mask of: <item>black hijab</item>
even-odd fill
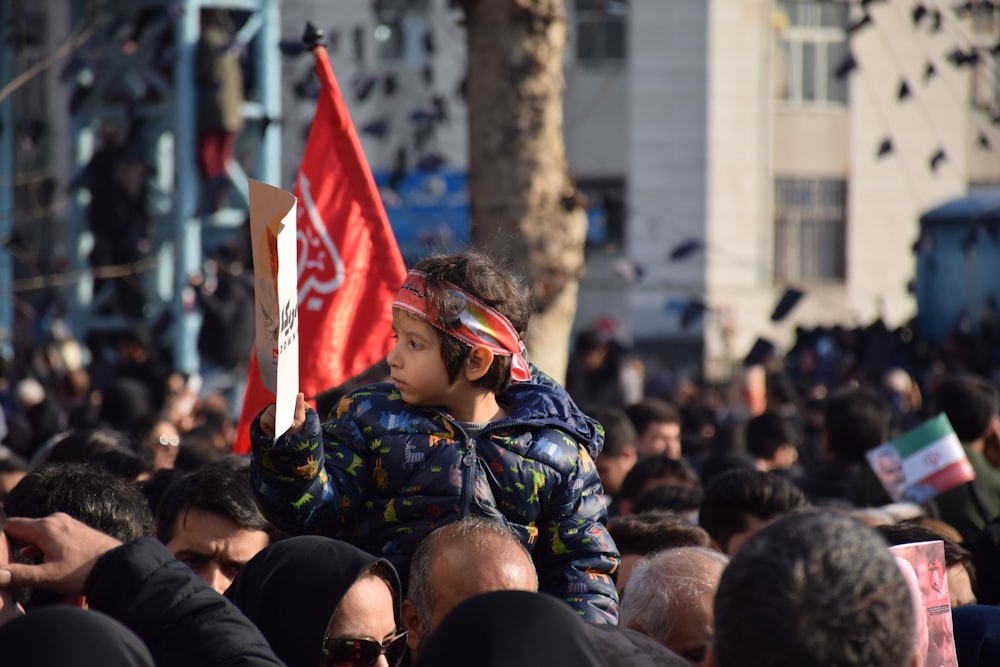
[[[420,652],[417,667],[565,667],[607,667],[589,638],[584,621],[564,602],[547,594],[523,591],[505,590],[478,595],[459,604],[447,614]]]
[[[253,621],[268,641],[277,656],[289,667],[316,667],[320,662],[322,644],[331,619],[339,603],[354,583],[376,563],[384,564],[383,570],[390,575],[396,625],[400,626],[401,587],[398,576],[388,561],[378,558],[344,542],[320,536],[298,536],[279,541],[262,550],[242,568],[225,595]]]
[[[117,621],[99,612],[66,605],[53,605],[35,610],[0,627],[0,662],[6,667],[90,667],[94,665],[105,667],[154,667],[154,661],[147,647],[135,633]]]

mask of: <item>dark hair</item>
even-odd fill
[[[507,318],[519,336],[523,337],[526,333],[531,310],[530,292],[525,281],[502,263],[478,251],[472,250],[462,254],[430,256],[416,263],[412,268],[427,273],[427,299],[431,300],[439,315],[438,325],[446,330],[457,325],[459,316],[454,299],[449,298],[445,283],[451,283],[475,297]],[[458,376],[471,347],[454,337],[439,331],[442,356],[450,378],[453,382]],[[485,388],[501,394],[510,384],[510,355],[496,355],[491,366],[484,376],[472,383],[476,387]]]
[[[898,545],[939,540],[943,542],[946,568],[958,565],[965,566],[974,588],[975,584],[974,571],[971,552],[945,535],[927,526],[911,521],[907,521],[889,525],[880,525],[875,528],[891,545]]]
[[[913,657],[915,641],[915,622],[910,590],[884,540],[870,528],[845,515],[811,511],[787,516],[758,531],[733,557],[722,576],[714,601],[715,634],[714,647],[717,667],[783,667],[787,665],[837,665],[841,667],[904,667]]]
[[[151,456],[138,448],[131,438],[121,431],[107,428],[74,429],[63,434],[54,444],[45,459],[47,463],[87,462],[98,465],[121,477],[133,479],[142,473],[150,470],[152,462]]]
[[[745,442],[747,452],[760,459],[769,460],[773,458],[778,448],[783,445],[797,446],[800,437],[791,419],[774,412],[765,412],[749,420],[746,426]]]
[[[808,504],[806,497],[796,485],[787,479],[776,474],[741,468],[729,470],[720,474],[706,487],[699,515],[699,524],[723,550],[727,552],[731,537],[747,530],[747,516],[763,521],[768,521]]]
[[[679,513],[699,511],[703,498],[703,490],[699,487],[694,488],[671,484],[661,484],[650,488],[641,493],[635,502],[631,512],[636,514],[656,510],[667,510]]]
[[[707,547],[710,543],[710,537],[706,531],[672,512],[655,510],[638,514],[612,518],[607,525],[607,530],[614,540],[621,554],[634,554],[645,555],[668,548],[686,546],[696,546]]]
[[[599,456],[617,457],[621,456],[626,446],[635,444],[637,436],[634,426],[623,409],[611,406],[593,406],[586,410],[587,414],[599,422],[604,427],[604,446]]]
[[[824,411],[824,427],[830,454],[835,461],[846,462],[864,462],[867,451],[887,441],[890,435],[891,417],[891,410],[883,397],[872,389],[865,387],[847,387],[834,392],[826,401]]]
[[[666,401],[658,399],[647,399],[626,407],[626,413],[631,420],[638,434],[642,435],[651,423],[658,422],[681,424],[681,416],[679,410],[672,404]]]
[[[10,492],[4,502],[4,509],[10,517],[41,518],[57,512],[63,512],[87,525],[125,543],[153,533],[153,516],[145,498],[132,483],[99,465],[81,462],[48,463],[27,474]],[[20,592],[19,601],[27,610],[64,601],[64,596],[44,588],[25,588]]]
[[[50,463],[30,472],[13,488],[4,504],[4,508],[10,516],[33,518],[41,518],[56,512],[63,512],[95,529],[126,543],[153,534],[153,516],[145,498],[134,484],[95,464],[78,463]]]
[[[248,464],[239,469],[229,460],[220,460],[181,477],[171,483],[161,497],[156,513],[156,537],[165,544],[173,538],[178,520],[192,510],[200,511],[225,517],[246,530],[267,531],[273,540],[278,536],[277,531],[265,519],[257,507],[248,476]]]
[[[993,418],[997,416],[1000,405],[1000,393],[992,383],[980,377],[966,375],[947,378],[941,382],[935,393],[935,413],[945,413],[960,441],[964,443],[972,442],[981,438],[985,435]]]
[[[664,455],[657,455],[639,459],[624,477],[619,493],[618,498],[635,501],[642,493],[649,480],[666,477],[674,477],[681,483],[693,487],[700,487],[700,481],[696,472],[685,459],[676,460]]]

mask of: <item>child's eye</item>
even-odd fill
[[[412,349],[416,350],[420,349],[420,346],[418,342],[412,340],[408,342],[409,347]]]

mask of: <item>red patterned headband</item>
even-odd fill
[[[436,305],[428,301],[426,291],[427,276],[424,272],[410,270],[397,294],[393,306],[423,319],[442,331],[472,346],[483,345],[495,354],[511,357],[511,378],[517,381],[526,381],[530,379],[530,370],[525,357],[525,349],[516,331],[507,318],[452,283],[445,282],[446,299],[454,302],[459,324],[453,328],[446,328],[439,316]]]

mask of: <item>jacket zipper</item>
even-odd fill
[[[459,505],[460,513],[459,518],[463,519],[469,517],[472,500],[475,492],[474,488],[476,464],[478,460],[478,455],[475,438],[471,438],[458,422],[444,413],[438,413],[453,424],[464,437],[465,444],[461,461],[463,467],[462,476],[462,487],[460,492]],[[512,426],[533,426],[531,421],[504,421],[496,422],[495,425]],[[479,431],[479,436],[493,429],[492,424]]]

